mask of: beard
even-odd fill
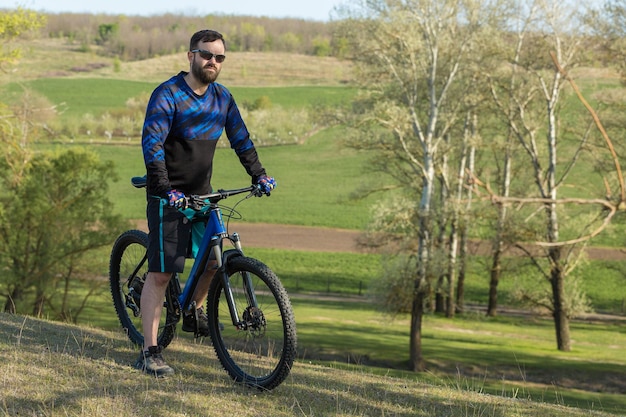
[[[210,63],[206,64],[203,68],[200,64],[197,63],[194,56],[194,60],[191,69],[192,73],[197,80],[206,85],[213,83],[217,78],[219,74],[220,70],[218,67]],[[212,67],[213,72],[209,71]]]

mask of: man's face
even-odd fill
[[[224,44],[220,39],[213,42],[200,42],[195,49],[201,50],[203,52],[190,52],[189,57],[191,69],[191,72],[196,79],[203,84],[208,85],[216,80],[221,70],[222,63],[217,62],[216,55],[224,55],[225,51]],[[204,50],[214,55],[211,59],[206,60],[206,54]]]

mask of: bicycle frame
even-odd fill
[[[197,254],[185,285],[178,297],[179,304],[184,312],[196,308],[192,300],[195,289],[200,279],[208,267],[212,253],[216,263],[216,273],[213,279],[221,279],[233,325],[243,330],[248,326],[241,319],[235,303],[226,267],[229,256],[243,256],[240,239],[237,233],[229,235],[225,227],[220,207],[216,203],[211,203],[208,213],[202,213],[198,217],[202,219],[207,218],[206,227]],[[258,307],[249,276],[247,273],[243,280],[246,297],[250,306]],[[225,238],[233,242],[234,248],[223,251],[223,242]],[[206,196],[197,196],[198,199],[210,199],[211,194]],[[253,193],[254,187],[248,189],[242,189],[239,191],[249,190]],[[173,279],[178,279],[177,273],[173,275]],[[180,289],[180,282],[176,283]]]

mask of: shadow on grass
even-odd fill
[[[0,409],[8,415],[53,415],[61,410],[68,415],[124,415],[143,416],[166,415],[230,415],[273,416],[306,415],[391,415],[403,417],[443,415],[464,417],[471,416],[584,416],[585,410],[553,411],[553,406],[513,402],[509,399],[481,395],[492,390],[487,384],[464,386],[461,379],[446,381],[437,377],[439,384],[420,382],[420,375],[400,378],[376,375],[370,368],[354,367],[347,372],[339,366],[313,365],[299,359],[288,379],[276,390],[266,393],[234,384],[221,368],[208,341],[197,343],[179,338],[166,350],[168,362],[178,371],[174,377],[161,380],[153,379],[131,368],[138,351],[121,332],[112,333],[107,331],[33,319],[28,317],[0,314],[0,358],[4,364],[5,382],[2,386]],[[383,349],[382,332],[374,335],[365,345],[365,349]],[[570,404],[570,399],[561,395],[553,401],[546,395],[542,400],[556,404]],[[344,345],[348,346],[356,340],[333,330],[331,337],[345,337]],[[603,410],[617,409],[624,404],[602,402]],[[590,402],[582,403],[578,397],[579,406],[589,408]],[[322,324],[318,330],[332,332]],[[472,355],[478,356],[478,350],[472,350]],[[480,360],[487,360],[487,353]]]
[[[451,320],[428,316],[423,326],[422,345],[427,375],[436,377],[432,381],[449,383],[467,389],[499,395],[525,392],[533,400],[565,404],[592,409],[601,404],[604,409],[626,410],[626,381],[622,378],[626,371],[626,364],[588,356],[596,347],[586,347],[583,353],[557,351],[552,341],[546,341],[553,333],[552,321],[517,317],[479,318],[488,322],[486,326],[479,326],[475,318],[461,317]],[[409,357],[409,324],[392,326],[370,325],[367,320],[349,324],[349,319],[358,317],[360,310],[372,309],[361,302],[297,299],[293,303],[301,308],[310,308],[326,312],[326,316],[309,318],[303,323],[299,323],[299,353],[304,360],[324,361],[406,371]],[[604,336],[612,334],[614,325],[608,324],[573,323],[572,332],[593,329],[592,333],[598,332],[601,326],[604,330]],[[592,334],[591,338],[600,337]]]

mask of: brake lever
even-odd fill
[[[197,211],[201,210],[204,204],[201,199],[200,200],[198,196],[193,195],[186,197],[187,201],[187,207],[195,211]]]
[[[268,196],[271,194],[269,193],[264,193],[261,189],[261,188],[258,184],[254,187],[256,188],[250,194],[256,197],[263,197],[264,194]]]

